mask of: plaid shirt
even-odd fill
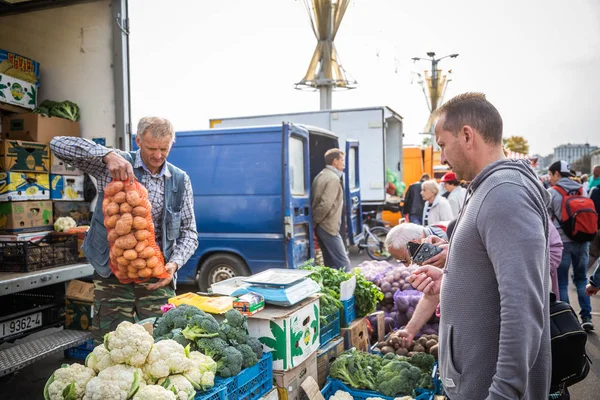
[[[121,153],[121,150],[109,149],[84,138],[70,137],[56,137],[51,141],[50,146],[55,156],[67,163],[96,178],[99,191],[104,191],[105,187],[112,179],[102,157],[111,152]],[[171,258],[168,262],[174,262],[179,269],[185,264],[195,251],[198,245],[196,225],[193,207],[193,194],[191,182],[186,174],[185,179],[185,189],[181,211],[181,222],[180,235],[176,242]],[[162,231],[162,222],[164,206],[164,176],[171,176],[165,162],[161,171],[157,174],[152,174],[145,165],[138,150],[133,168],[142,168],[143,173],[141,183],[148,191],[149,200],[152,206],[152,219],[154,224],[157,244],[161,249]]]

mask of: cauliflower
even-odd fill
[[[346,392],[341,390],[337,390],[333,396],[329,397],[329,400],[353,400],[354,398],[350,394]]]
[[[179,374],[191,368],[191,361],[187,358],[185,349],[182,345],[173,340],[161,340],[154,344],[147,358],[147,361],[143,368],[145,380],[153,382],[161,378],[165,378],[172,374]]]
[[[217,363],[211,358],[197,351],[191,351],[189,356],[191,367],[183,373],[183,376],[188,379],[196,390],[208,390],[214,386],[214,380],[217,368]]]
[[[100,372],[97,377],[93,378],[87,383],[85,395],[82,400],[125,400],[131,398],[139,388],[142,382],[141,378],[142,374],[140,369],[135,367],[119,364],[105,369]]]
[[[136,367],[141,367],[143,366],[154,343],[152,336],[140,325],[135,324],[125,321],[120,323],[115,331],[107,333],[104,338],[104,345],[109,352],[112,362],[116,364],[127,364]]]
[[[44,396],[45,400],[78,400],[83,398],[85,392],[86,384],[97,375],[93,369],[85,367],[79,364],[63,364],[62,367],[55,371],[48,380],[44,388]]]
[[[91,368],[97,373],[105,369],[114,365],[110,357],[110,353],[103,344],[95,347],[93,351],[87,356],[85,362],[85,366]]]
[[[161,386],[157,385],[147,385],[139,390],[138,393],[133,396],[133,400],[178,400],[174,393],[172,391],[168,390]]]
[[[182,375],[173,375],[166,378],[161,378],[158,383],[162,386],[176,394],[177,400],[193,400],[196,394],[194,387],[187,378]]]
[[[54,226],[55,231],[60,232],[64,232],[71,228],[73,228],[77,226],[76,222],[73,218],[69,217],[60,217],[55,221]]]

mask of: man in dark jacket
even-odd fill
[[[422,176],[419,182],[414,183],[410,185],[406,192],[404,203],[403,212],[406,222],[416,223],[414,224],[422,225],[422,216],[425,202],[421,195],[421,187],[422,183],[430,179],[429,174],[425,173]]]

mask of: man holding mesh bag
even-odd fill
[[[185,172],[166,161],[176,136],[172,125],[166,118],[146,117],[141,119],[138,125],[136,140],[139,150],[134,152],[125,152],[105,147],[83,138],[67,137],[55,137],[50,144],[51,149],[56,157],[96,178],[99,192],[91,226],[83,245],[84,253],[95,270],[93,277],[95,289],[94,296],[93,336],[97,344],[101,342],[104,334],[114,329],[122,321],[134,322],[134,315],[141,319],[161,315],[160,306],[173,296],[176,271],[183,266],[195,251],[198,244],[196,226],[193,210],[193,194],[190,179]],[[122,279],[115,267],[116,255],[112,254],[113,241],[107,237],[116,229],[106,228],[104,211],[108,211],[106,207],[110,202],[104,192],[108,184],[110,192],[117,181],[122,181],[124,187],[131,187],[136,181],[147,190],[147,205],[151,212],[147,217],[152,223],[146,228],[154,232],[156,244],[164,259],[164,268],[157,278],[150,278],[144,282],[140,279]],[[136,218],[135,213],[132,206],[132,219]],[[107,213],[106,218],[113,215],[112,211]],[[136,246],[146,239],[135,242]]]

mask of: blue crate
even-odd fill
[[[194,400],[228,400],[227,390],[227,386],[217,386],[212,388],[212,389],[208,391],[204,391],[196,394]]]
[[[338,311],[335,313],[325,317],[326,325],[320,327],[320,348],[327,344],[327,343],[340,334],[340,330],[341,326],[340,321],[340,312]]]
[[[337,392],[335,391],[341,390],[348,393],[356,400],[365,400],[371,397],[380,398],[384,400],[394,400],[394,397],[385,396],[379,393],[372,391],[354,389],[347,386],[337,379],[327,378],[327,383],[321,391],[322,396],[327,400]],[[430,391],[418,389],[419,393],[415,400],[434,400],[434,394]]]
[[[86,357],[93,351],[94,347],[94,343],[92,339],[90,339],[83,344],[75,347],[70,348],[64,351],[64,357],[69,358],[81,360],[85,360]]]
[[[242,370],[239,374],[234,377],[225,379],[221,378],[216,378],[215,382],[220,386],[226,386],[228,398],[232,400],[256,400],[268,392],[272,387],[273,374],[272,363],[272,354],[270,353],[264,353],[258,363],[251,367]]]
[[[354,296],[347,300],[342,300],[343,307],[341,315],[341,328],[345,328],[349,327],[352,322],[356,319],[355,300]]]

